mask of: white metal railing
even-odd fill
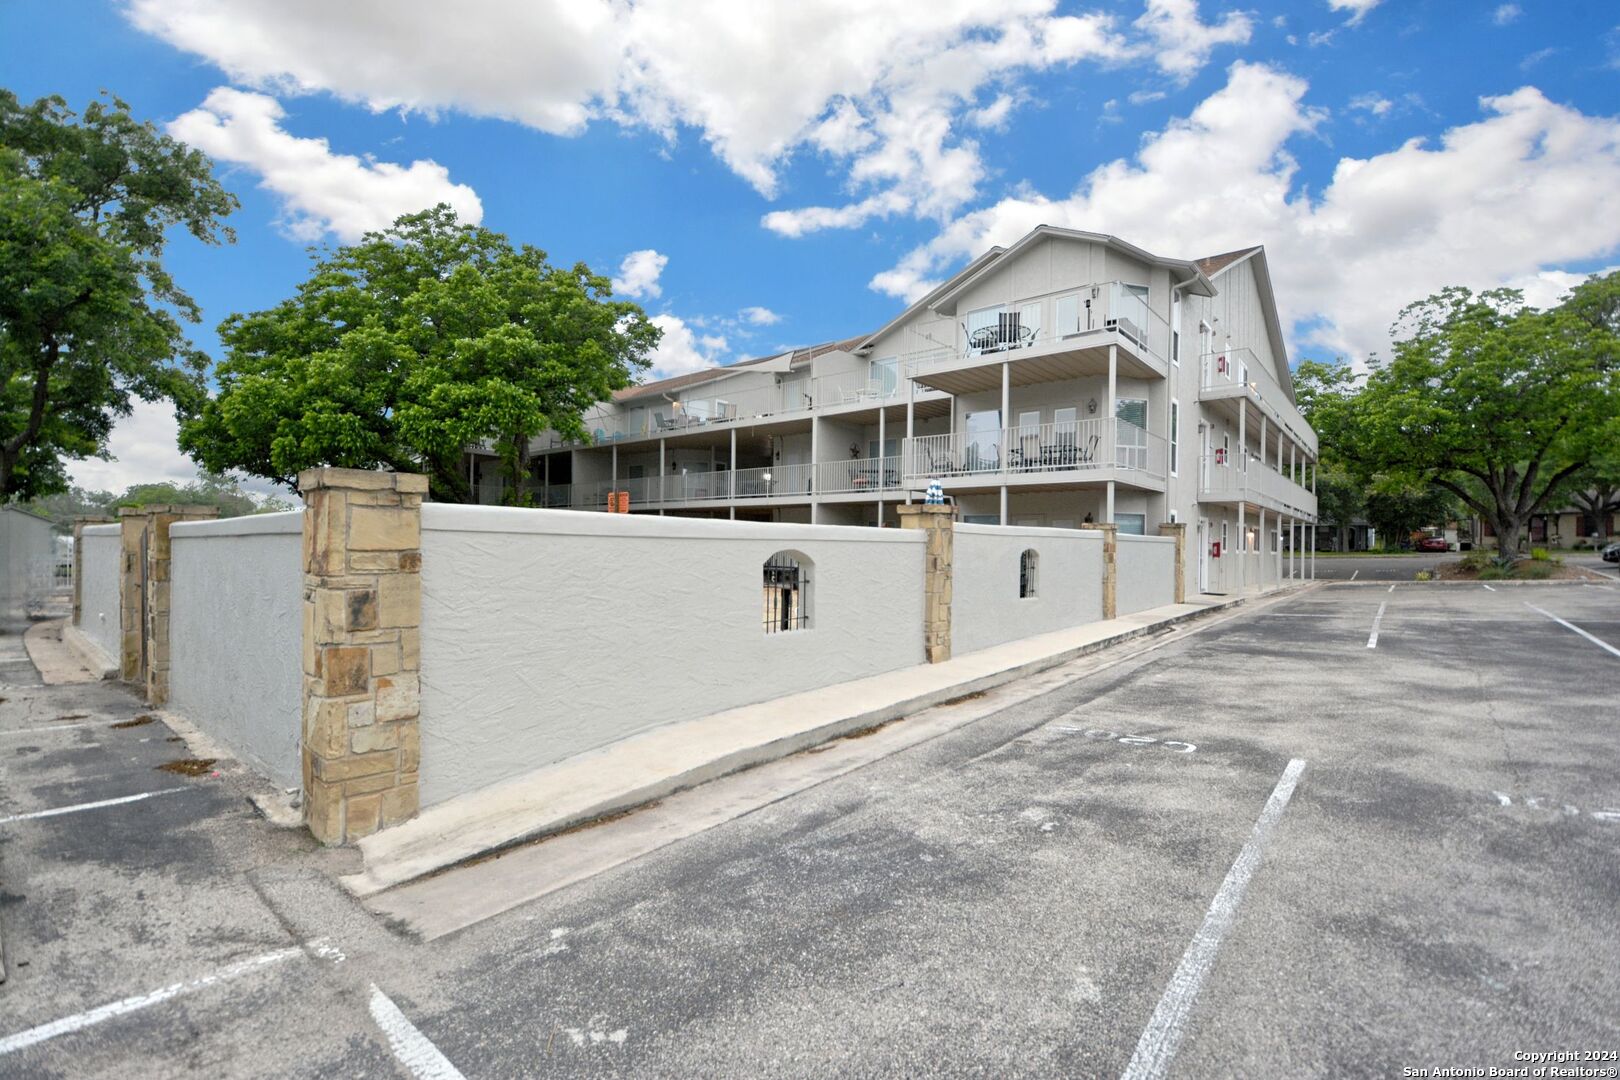
[[[1125,420],[1103,419],[917,437],[905,441],[903,453],[905,477],[909,480],[983,474],[1015,474],[1104,469],[1138,471],[1160,480],[1166,477],[1167,440]]]
[[[768,467],[737,470],[735,474],[735,498],[805,497],[812,493],[814,466],[808,463],[779,464]]]
[[[1316,495],[1254,456],[1248,454],[1247,459],[1235,455],[1229,463],[1218,455],[1202,455],[1199,460],[1199,485],[1201,498],[1208,500],[1239,499],[1312,520],[1316,519],[1318,504]]]
[[[1109,281],[1044,294],[969,313],[958,321],[956,342],[951,346],[937,346],[903,355],[902,364],[908,374],[973,357],[1015,358],[1021,351],[1079,339],[1092,334],[1116,333],[1140,353],[1150,355],[1166,371],[1170,355],[1172,335],[1169,321],[1153,309],[1147,298],[1120,281]]]
[[[816,490],[817,494],[830,494],[900,489],[901,483],[899,454],[884,457],[820,463],[817,467]]]
[[[1208,352],[1200,357],[1200,398],[1245,396],[1287,431],[1291,439],[1314,455],[1318,445],[1314,432],[1269,370],[1269,366],[1246,346]]]

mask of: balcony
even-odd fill
[[[949,486],[953,491],[982,486],[1038,487],[1080,482],[1118,480],[1138,486],[1162,489],[1167,473],[1167,440],[1125,420],[1105,419],[1038,425],[980,432],[926,436],[905,440],[903,449],[904,477],[908,487],[921,488],[931,479],[954,480]]]
[[[907,391],[898,371],[856,371],[818,377],[786,380],[778,385],[726,391],[722,381],[702,385],[681,393],[678,400],[655,399],[657,403],[619,413],[585,416],[588,439],[571,445],[604,445],[619,441],[723,431],[735,424],[755,425],[767,421],[802,418],[813,413],[854,412],[905,403]],[[944,410],[945,398],[928,395],[924,400],[936,402],[937,407],[918,413],[927,416]]]
[[[1208,353],[1200,358],[1200,401],[1209,402],[1227,400],[1248,402],[1274,425],[1280,428],[1314,460],[1318,452],[1317,436],[1270,372],[1270,367],[1248,348],[1235,348]]]
[[[1241,461],[1228,465],[1210,454],[1200,458],[1199,487],[1199,501],[1207,503],[1245,503],[1267,510],[1311,521],[1316,521],[1318,504],[1316,495],[1270,466],[1251,456],[1245,469]]]
[[[961,338],[955,343],[901,357],[906,374],[921,385],[956,395],[996,389],[1001,385],[1000,364],[1010,362],[1009,383],[1016,386],[1107,375],[1110,345],[1116,347],[1118,375],[1124,377],[1164,379],[1168,375],[1172,336],[1169,322],[1152,309],[1145,298],[1116,280],[1026,299],[997,308],[970,313],[960,325]]]

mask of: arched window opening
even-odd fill
[[[1033,549],[1026,549],[1020,555],[1019,593],[1020,599],[1034,598],[1037,594],[1038,552]]]
[[[797,553],[783,551],[773,554],[763,565],[763,627],[766,634],[805,629],[810,627],[810,560]]]

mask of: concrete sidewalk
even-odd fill
[[[487,853],[619,813],[724,775],[800,752],[812,746],[882,724],[956,698],[976,694],[1105,648],[1262,597],[1276,597],[1287,589],[1238,597],[1209,597],[1003,644],[933,665],[921,665],[668,725],[425,810],[416,819],[358,841],[366,867],[342,881],[356,896],[368,896]]]

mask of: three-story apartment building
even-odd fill
[[[969,522],[1069,527],[1112,521],[1123,532],[1155,532],[1164,521],[1187,525],[1189,590],[1227,592],[1297,573],[1316,518],[1316,436],[1295,408],[1285,345],[1264,251],[1257,247],[1196,260],[1160,257],[1111,236],[1040,226],[1009,247],[990,250],[872,334],[632,387],[589,413],[584,446],[545,436],[535,446],[534,494],[537,505],[607,511],[616,492],[636,512],[875,526],[895,524],[894,503],[913,501],[937,478]],[[483,502],[501,501],[495,463],[475,453],[468,460]]]

